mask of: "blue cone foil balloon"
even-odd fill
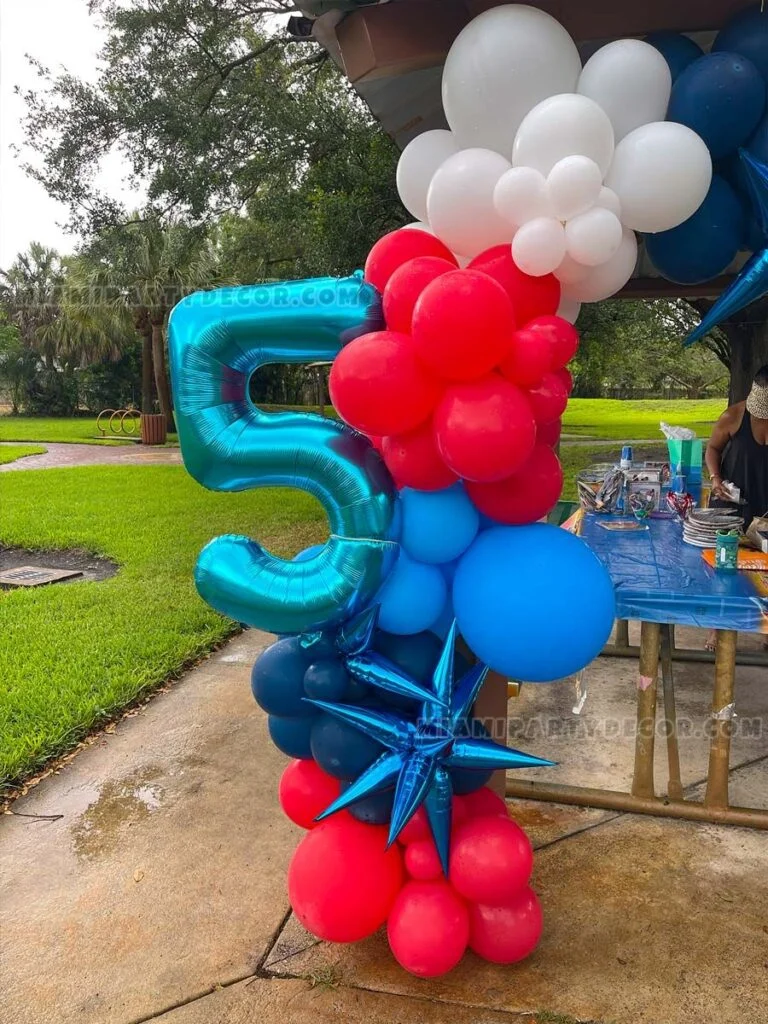
[[[724,51],[739,54],[753,62],[764,77],[768,80],[768,11],[763,10],[763,3],[757,3],[729,19],[717,36],[712,47],[713,52]]]
[[[266,363],[303,363],[332,360],[344,342],[377,320],[381,300],[373,287],[356,275],[343,279],[331,278],[233,288],[194,294],[175,306],[169,325],[170,364],[179,439],[186,468],[204,486],[217,491],[239,491],[261,486],[287,486],[302,489],[319,499],[328,516],[332,538],[315,557],[294,564],[272,556],[248,537],[226,536],[215,539],[201,553],[195,576],[199,593],[213,607],[239,621],[278,633],[296,633],[340,622],[368,604],[387,577],[398,551],[391,537],[396,494],[389,474],[368,440],[338,421],[300,412],[265,413],[252,404],[248,391],[251,374]]]
[[[453,584],[454,607],[460,633],[474,653],[489,666],[511,678],[532,682],[546,682],[563,678],[583,668],[599,654],[609,636],[615,616],[614,590],[606,569],[584,541],[567,531],[543,523],[517,527],[500,527],[482,532],[461,560]]]
[[[747,142],[759,124],[766,107],[766,83],[758,68],[740,53],[710,53],[696,60],[679,76],[672,89],[667,115],[668,120],[684,124],[701,136],[714,159],[725,157]]]
[[[645,236],[647,254],[661,275],[671,281],[683,284],[697,284],[711,279],[722,273],[735,258],[746,235],[746,211],[743,203],[725,179],[714,174],[707,197],[697,211],[686,221],[671,230]]]
[[[686,68],[697,59],[703,55],[703,51],[697,43],[687,36],[675,32],[659,31],[646,36],[645,41],[656,48],[666,60],[671,72],[673,84]]]

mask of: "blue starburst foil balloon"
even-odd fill
[[[747,306],[768,294],[768,247],[763,247],[753,253],[730,286],[726,289],[702,319],[701,323],[684,339],[686,348],[701,339],[721,322]],[[757,159],[745,150],[741,150],[740,155],[751,197],[754,215],[764,234],[768,238],[768,165]]]
[[[367,796],[393,786],[395,790],[388,840],[391,845],[420,806],[424,805],[444,873],[448,874],[452,794],[449,768],[466,768],[484,770],[552,766],[554,762],[505,747],[488,739],[462,735],[461,730],[488,672],[487,666],[477,663],[459,681],[454,689],[452,682],[456,625],[454,621],[448,633],[428,690],[379,655],[361,649],[345,658],[349,671],[367,684],[385,692],[418,696],[421,706],[415,722],[393,710],[385,711],[368,707],[313,700],[312,704],[358,729],[384,746],[387,750],[316,819],[321,820]]]

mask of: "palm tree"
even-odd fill
[[[50,329],[59,317],[62,285],[64,280],[64,273],[60,257],[56,251],[33,241],[28,252],[20,254],[7,271],[0,270],[0,299],[10,322],[18,329],[22,344],[30,350],[40,352],[50,370],[54,368],[55,358],[55,347],[52,343]],[[43,341],[44,334],[48,341]]]
[[[165,415],[169,431],[175,429],[167,367],[165,337],[168,315],[175,304],[188,293],[214,284],[218,277],[218,255],[212,240],[199,228],[193,228],[180,222],[161,223],[157,218],[137,220],[108,231],[93,243],[76,261],[76,272],[87,297],[87,307],[94,316],[104,316],[106,311],[131,323],[142,339],[142,412],[151,412],[151,382],[153,373],[161,413]]]

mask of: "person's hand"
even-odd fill
[[[711,478],[711,496],[723,500],[732,500],[729,496],[723,485],[722,477],[716,476]]]

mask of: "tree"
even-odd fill
[[[175,429],[167,367],[165,330],[168,316],[174,305],[189,293],[216,283],[218,276],[218,257],[214,244],[204,230],[175,221],[165,225],[155,218],[134,221],[102,232],[74,261],[73,271],[77,280],[82,313],[97,317],[106,315],[133,326],[142,340],[142,412],[150,412],[152,407],[151,386],[153,373],[160,409],[166,417],[168,429]]]
[[[26,392],[37,370],[38,360],[37,353],[27,348],[22,342],[18,328],[8,323],[4,313],[0,309],[0,382],[10,400],[12,414],[17,415],[22,408]]]

